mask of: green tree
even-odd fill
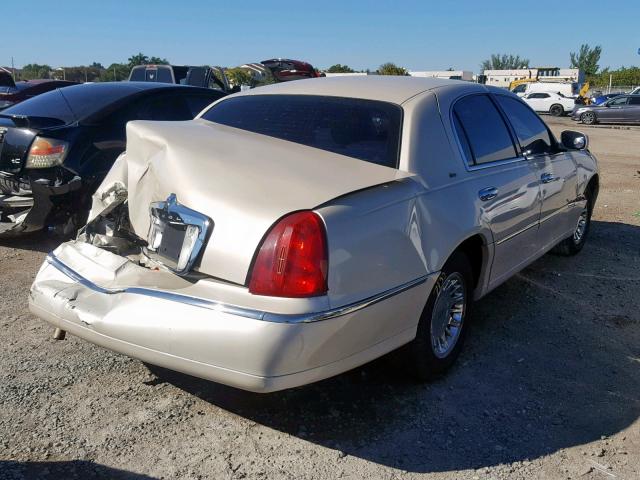
[[[234,86],[251,85],[253,79],[251,73],[246,69],[239,67],[225,69],[225,73],[231,85]]]
[[[169,64],[170,62],[165,58],[156,57],[156,56],[149,57],[141,52],[128,58],[128,63],[130,68],[138,65],[159,64]]]
[[[100,70],[104,70],[104,66],[99,62],[93,62],[90,66],[90,67],[95,68]]]
[[[26,64],[22,69],[21,78],[25,80],[40,79],[47,79],[51,77],[52,68],[48,65],[32,64]]]
[[[623,66],[616,70],[610,70],[608,67],[603,69],[598,73],[593,75],[587,75],[587,80],[592,87],[607,87],[611,77],[611,82],[612,86],[622,86],[627,87],[640,85],[640,67],[625,67]]]
[[[480,66],[482,70],[505,70],[525,68],[529,68],[529,59],[522,58],[518,55],[508,54],[492,54],[489,59],[483,61]]]
[[[149,62],[147,63],[154,65],[167,65],[170,63],[166,58],[162,58],[154,56],[153,56],[149,58]]]
[[[71,67],[64,67],[64,74],[63,78],[69,81],[82,82],[91,82],[100,81],[101,74],[103,73],[103,70],[95,67],[87,66],[73,66]],[[61,77],[61,72],[56,72],[56,77]]]
[[[602,47],[598,45],[592,48],[587,44],[582,44],[580,47],[578,52],[570,52],[570,62],[572,68],[578,68],[583,71],[587,75],[593,75],[597,73],[599,69],[598,63],[600,59],[602,51]]]
[[[131,67],[139,65],[145,65],[149,63],[149,57],[140,52],[140,53],[133,55],[132,56],[128,58],[128,62],[130,68]]]
[[[405,76],[409,76],[408,72],[405,68],[398,66],[390,62],[388,62],[383,64],[378,68],[377,73],[380,75],[388,75]]]
[[[100,81],[120,81],[127,80],[129,76],[131,68],[128,64],[113,63],[103,71],[100,77]]]
[[[354,73],[353,69],[346,65],[336,64],[328,68],[327,71],[329,73]]]

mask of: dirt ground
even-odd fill
[[[250,394],[147,365],[71,337],[59,342],[51,339],[52,330],[27,310],[27,293],[37,269],[56,241],[46,236],[0,246],[0,480],[30,478],[57,479],[117,478],[122,479],[176,478],[365,479],[638,479],[640,470],[640,129],[581,128],[591,136],[591,147],[601,162],[601,187],[589,241],[582,253],[573,259],[547,255],[479,302],[466,347],[456,367],[445,377],[428,385],[416,385],[396,373],[387,358],[348,373],[310,386],[269,395]],[[569,119],[547,119],[555,132],[572,127]]]

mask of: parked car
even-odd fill
[[[637,87],[630,92],[630,94],[635,95],[640,95],[640,86],[638,87]]]
[[[219,91],[165,84],[120,82],[77,85],[52,91],[23,102],[0,113],[0,236],[13,236],[50,227],[63,234],[68,234],[84,224],[89,210],[91,196],[117,157],[125,149],[125,126],[128,121],[136,119],[161,120],[190,120],[203,108],[224,95]]]
[[[614,93],[610,94],[603,94],[596,96],[591,99],[591,104],[594,105],[600,105],[604,103],[610,99],[618,96],[622,94],[620,93]]]
[[[580,88],[580,84],[573,82],[529,82],[518,85],[511,91],[521,97],[532,93],[541,92],[549,92],[563,95],[566,97],[574,97],[578,95]]]
[[[140,65],[133,67],[130,73],[129,81],[157,82],[178,84],[206,88],[216,89],[225,92],[231,92],[231,87],[224,71],[221,67],[209,66],[186,66],[164,65]]]
[[[303,79],[310,78],[315,78],[320,76],[314,67],[309,63],[297,60],[285,59],[271,59],[260,62],[271,71],[276,81],[280,82]]]
[[[530,93],[522,98],[535,112],[548,113],[554,116],[561,116],[571,112],[575,106],[575,99],[564,96],[556,93],[548,92]]]
[[[22,81],[15,83],[11,82],[13,85],[0,86],[0,111],[23,101],[53,90],[79,84],[76,82],[66,81],[60,80],[31,80],[27,81]]]
[[[597,123],[636,123],[640,122],[640,95],[620,95],[611,99],[600,105],[592,105],[580,107],[575,109],[572,114],[572,119],[590,125]]]
[[[560,144],[541,119],[516,96],[504,90],[466,82],[428,78],[371,76],[324,78],[266,86],[221,99],[191,122],[130,122],[127,127],[127,147],[96,192],[88,225],[77,239],[63,244],[47,257],[29,293],[31,311],[62,331],[147,362],[244,389],[268,392],[302,385],[341,373],[402,346],[409,371],[422,380],[445,371],[458,356],[466,334],[473,303],[552,248],[567,255],[579,253],[588,237],[591,215],[598,191],[598,169],[583,133],[563,131]]]
[[[2,67],[0,67],[0,90],[4,87],[11,87],[15,86],[14,80],[12,75],[10,71]]]

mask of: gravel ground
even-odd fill
[[[46,252],[55,246],[55,240],[44,236],[0,246],[0,480],[30,478],[56,479],[85,478],[147,479],[151,478],[380,479],[411,478],[446,479],[638,479],[640,473],[640,129],[613,129],[580,127],[591,135],[592,148],[601,162],[602,184],[589,242],[581,254],[572,258],[545,256],[478,303],[467,344],[458,364],[446,377],[427,385],[415,385],[395,372],[393,362],[386,358],[338,377],[298,389],[267,395],[251,394],[150,366],[70,337],[63,341],[51,340],[52,329],[31,315],[27,308],[27,291]],[[569,119],[548,119],[556,133],[572,124]]]

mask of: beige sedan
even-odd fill
[[[64,243],[47,257],[30,291],[30,310],[60,330],[144,361],[247,390],[269,392],[315,382],[358,366],[403,346],[407,367],[418,379],[427,379],[448,369],[461,351],[473,302],[554,247],[559,253],[576,254],[584,246],[598,189],[598,172],[585,135],[567,130],[559,143],[538,116],[516,96],[504,90],[459,81],[372,76],[353,78],[320,78],[264,87],[221,99],[190,122],[129,122],[126,149],[95,194],[89,222],[76,240]]]

